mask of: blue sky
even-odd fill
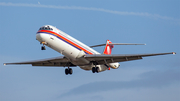
[[[0,91],[0,101],[56,101],[63,100],[70,101],[74,100],[101,101],[107,101],[111,100],[118,101],[130,101],[134,100],[143,101],[180,101],[180,46],[179,48],[180,41],[180,0],[125,0],[127,1],[119,0],[62,0],[0,0],[0,65]],[[3,66],[3,63],[10,62],[16,62],[34,60],[60,56],[62,55],[49,48],[45,51],[40,50],[41,46],[35,38],[36,33],[39,28],[47,24],[55,26],[73,37],[90,46],[91,45],[102,44],[108,39],[116,43],[146,43],[146,46],[115,46],[112,53],[115,54],[127,54],[150,53],[170,52],[175,51],[177,55],[172,55],[149,57],[140,60],[120,63],[121,65],[119,69],[94,74],[90,71],[85,71],[77,67],[73,68],[74,72],[72,76],[66,76],[63,67],[58,68],[52,67],[34,67],[27,65]],[[104,47],[93,48],[101,53]]]

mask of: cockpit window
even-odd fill
[[[54,30],[48,26],[44,26],[46,27],[42,27],[38,30]]]

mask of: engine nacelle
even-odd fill
[[[108,66],[114,69],[120,68],[118,67],[121,65],[117,62],[115,63],[109,63]]]

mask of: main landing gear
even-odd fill
[[[73,72],[74,71],[70,68],[66,68],[65,71],[66,76],[67,75],[70,74],[70,76]]]
[[[99,73],[99,67],[93,67],[92,69],[92,73],[96,73],[94,72]]]

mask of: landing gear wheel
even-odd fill
[[[46,50],[45,46],[43,46],[42,45],[41,50]]]
[[[71,68],[69,68],[69,74],[71,75],[73,72]]]
[[[70,76],[73,72],[74,71],[70,68],[66,68],[65,71],[66,76],[67,75],[70,74]]]
[[[69,73],[69,71],[66,67],[65,72],[65,74],[68,75]]]
[[[99,73],[99,67],[96,67],[96,72]]]
[[[92,69],[92,73],[96,73],[95,72],[99,73],[99,67],[93,67]]]
[[[96,68],[94,66],[92,69],[92,73],[95,73],[96,72]]]

